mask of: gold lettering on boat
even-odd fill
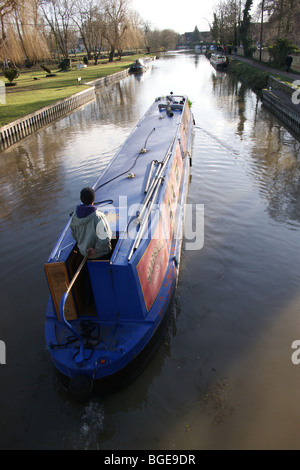
[[[149,285],[151,282],[151,281],[155,265],[157,257],[162,248],[164,248],[164,245],[162,241],[160,240],[158,240],[154,247],[153,251],[150,258],[149,263],[147,270],[147,278]]]

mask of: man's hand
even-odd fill
[[[88,257],[95,257],[97,253],[95,249],[96,248],[93,248],[91,247],[87,249],[87,253]]]

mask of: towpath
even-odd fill
[[[273,80],[269,82],[271,86],[267,89],[262,90],[262,100],[271,112],[287,126],[297,137],[299,140],[300,132],[300,90],[293,92],[286,87]],[[298,80],[298,86],[300,83],[300,73],[288,72],[270,67],[266,63],[251,59],[241,56],[237,56],[236,59],[258,69],[265,71],[276,79],[279,75],[282,81],[282,77],[287,77],[291,82]]]
[[[236,56],[231,55],[231,57],[246,63],[252,66],[269,73],[271,74],[283,76],[293,80],[300,80],[300,74],[298,73],[292,72],[288,72],[268,66],[266,63],[251,59],[243,57],[244,56]]]

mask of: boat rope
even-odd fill
[[[90,355],[86,358],[83,359],[87,362],[92,356],[96,347],[97,347],[100,342],[100,327],[98,323],[88,320],[84,320],[80,322],[81,335],[83,339],[84,343],[84,349],[91,351]],[[79,338],[75,334],[67,337],[65,343],[52,344],[50,348],[64,348],[72,345],[73,343],[78,342]],[[77,350],[73,357],[73,361],[80,352],[80,345],[77,345]]]
[[[148,150],[146,150],[147,148],[147,144],[149,139],[152,134],[156,129],[154,127],[149,134],[145,141],[144,146],[141,150],[142,153],[146,153],[144,152]]]
[[[97,202],[94,202],[94,205],[100,206],[109,204],[113,204],[114,201],[112,199],[109,199],[101,201]]]
[[[91,351],[90,355],[86,358],[85,357],[85,361],[88,361],[92,356],[96,347],[100,342],[100,327],[98,323],[87,320],[83,320],[80,324],[81,327],[83,331],[82,332],[82,336],[84,340],[84,346],[85,350],[89,350]],[[80,353],[80,346],[78,346],[78,348],[77,352],[73,355],[73,360],[75,360],[77,355]]]
[[[144,146],[139,152],[136,157],[133,163],[130,168],[129,168],[123,172],[115,176],[109,180],[101,184],[95,188],[94,189],[95,192],[107,184],[124,175],[129,173],[134,167],[136,164],[139,157],[147,151],[146,147],[148,140],[153,132],[155,131],[155,128],[153,128],[146,139]]]

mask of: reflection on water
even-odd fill
[[[150,449],[275,448],[299,448],[300,414],[298,410],[299,370],[291,362],[291,343],[300,337],[300,256],[299,243],[300,221],[300,180],[299,143],[262,107],[258,96],[227,73],[216,73],[205,56],[190,54],[169,54],[154,63],[152,69],[139,80],[134,75],[97,91],[97,99],[2,153],[0,160],[0,212],[1,216],[0,251],[2,273],[0,291],[0,337],[7,345],[7,365],[0,368],[1,390],[2,448]],[[203,249],[198,251],[183,251],[181,273],[169,332],[149,367],[132,385],[117,394],[83,405],[71,403],[60,390],[52,373],[43,337],[44,317],[48,293],[42,266],[77,202],[80,188],[93,183],[155,98],[171,91],[189,95],[196,123],[193,150],[192,176],[188,203],[205,205],[205,239]]]
[[[299,143],[289,135],[287,131],[279,126],[271,117],[269,123],[262,128],[261,126],[256,126],[255,139],[255,144],[252,150],[253,166],[252,164],[253,173],[259,182],[261,192],[268,202],[268,210],[271,217],[278,221],[294,223],[296,221],[299,225],[300,219],[299,205],[300,171],[299,162],[298,158],[300,147]]]

